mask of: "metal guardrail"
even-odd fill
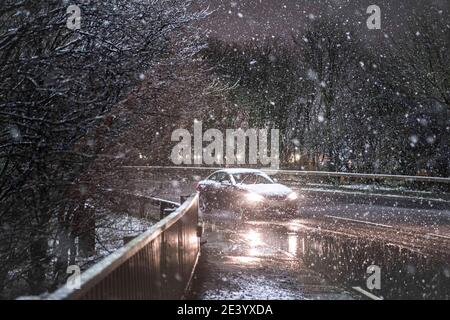
[[[296,176],[312,176],[325,177],[348,178],[357,179],[390,180],[399,180],[415,182],[422,182],[445,183],[450,183],[450,178],[437,177],[421,176],[392,175],[384,174],[362,174],[356,173],[334,172],[310,171],[279,170],[262,170],[269,174],[293,175]]]
[[[198,259],[200,251],[200,240],[198,236],[198,195],[190,197],[172,213],[157,223],[148,230],[81,274],[81,289],[74,289],[64,286],[44,299],[51,300],[138,300],[178,299],[183,298],[191,281]],[[157,204],[166,202],[169,206],[175,204],[161,199],[153,199]]]
[[[414,182],[424,182],[437,183],[450,184],[450,178],[441,177],[419,176],[396,175],[382,174],[363,174],[359,173],[337,172],[313,171],[282,170],[267,169],[260,169],[270,175],[295,176],[308,176],[332,178],[344,178],[361,179],[384,180],[396,180]],[[195,167],[161,166],[125,166],[124,169],[154,170],[176,170],[198,172],[213,172],[218,170],[227,169],[222,167]]]

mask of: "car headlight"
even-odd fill
[[[260,202],[264,200],[264,197],[258,194],[254,193],[249,193],[247,194],[246,195],[246,199],[252,202]]]
[[[293,192],[290,194],[289,194],[287,198],[290,200],[296,200],[298,197],[297,193]]]

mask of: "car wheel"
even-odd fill
[[[242,204],[236,201],[230,201],[228,205],[228,209],[233,212],[236,213],[240,213],[240,212],[242,209]]]
[[[248,218],[249,214],[249,210],[245,208],[241,207],[240,206],[239,210],[235,211],[239,214],[239,219],[242,220],[246,220]]]
[[[286,213],[291,216],[293,216],[297,215],[299,210],[298,209],[297,207],[289,207],[286,209]]]

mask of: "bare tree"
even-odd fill
[[[104,154],[102,138],[118,136],[123,128],[113,126],[114,114],[120,114],[121,101],[129,96],[131,88],[142,82],[143,76],[163,59],[187,60],[200,48],[200,34],[192,24],[206,15],[205,11],[191,10],[191,1],[179,0],[133,0],[89,1],[81,6],[81,30],[67,29],[67,6],[66,1],[4,0],[0,12],[0,125],[1,131],[0,154],[0,225],[2,229],[0,237],[0,288],[5,289],[23,280],[30,287],[28,293],[37,294],[51,286],[51,279],[64,269],[66,255],[54,247],[64,243],[58,232],[67,232],[61,225],[61,221],[70,225],[86,208],[92,189],[84,185],[85,172],[100,158],[109,161],[110,157]],[[56,254],[65,261],[60,267],[54,268]]]
[[[389,39],[386,61],[388,67],[385,71],[385,81],[401,100],[407,110],[404,114],[409,129],[402,134],[406,156],[415,154],[425,161],[418,161],[416,157],[410,158],[411,166],[410,170],[414,172],[424,169],[445,177],[449,176],[450,164],[448,160],[450,153],[448,145],[450,118],[450,58],[448,53],[450,49],[450,26],[446,15],[441,11],[433,9],[429,12],[418,14],[410,18],[408,22],[411,27],[400,37]]]

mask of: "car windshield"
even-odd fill
[[[272,184],[275,182],[272,180],[267,176],[257,173],[243,173],[241,174],[237,174],[233,175],[234,178],[237,184]]]

